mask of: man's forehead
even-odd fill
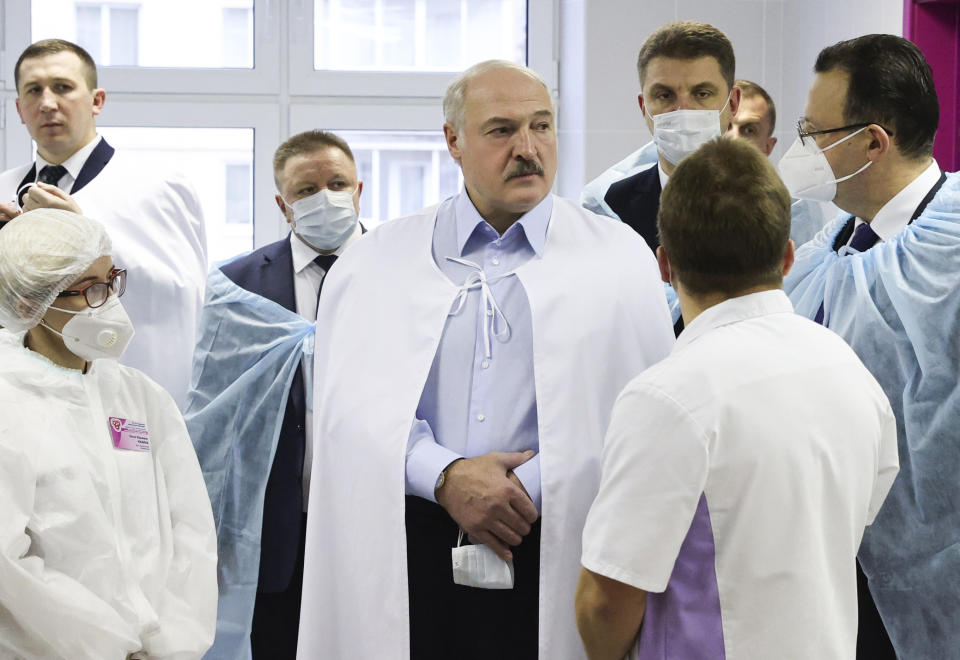
[[[847,73],[838,69],[816,74],[808,98],[803,119],[807,122],[821,128],[827,124],[831,124],[843,120],[843,109],[845,105],[849,78]]]
[[[24,59],[20,64],[20,77],[54,75],[60,77],[70,77],[82,75],[83,71],[83,62],[76,54],[70,51],[61,51]]]
[[[705,56],[689,59],[674,58],[663,56],[653,57],[648,63],[645,74],[643,87],[647,88],[657,85],[668,87],[683,86],[691,87],[702,84],[708,84],[720,87],[726,87],[726,82],[721,72],[719,62],[712,56]]]
[[[291,180],[298,179],[320,177],[330,177],[338,175],[350,178],[356,178],[356,166],[343,151],[336,147],[331,146],[306,153],[297,154],[288,158],[284,166],[284,177]]]
[[[484,115],[478,119],[484,121],[493,116],[519,118],[541,113],[552,113],[552,103],[548,91],[539,81],[521,72],[508,69],[496,69],[479,75],[468,83],[464,100],[464,108],[467,115]]]
[[[758,95],[749,97],[743,97],[733,121],[739,124],[750,122],[759,122],[768,120],[768,106],[765,100],[761,96]]]

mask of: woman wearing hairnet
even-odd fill
[[[98,222],[66,211],[43,209],[22,214],[0,230],[0,358],[0,658],[58,658],[108,660],[129,658],[200,658],[213,641],[217,600],[215,532],[207,491],[182,418],[171,397],[143,374],[116,362],[134,332],[119,300],[125,286],[125,272],[114,268],[109,239]]]

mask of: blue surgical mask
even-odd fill
[[[334,250],[341,246],[354,230],[357,220],[353,197],[356,191],[332,191],[328,189],[323,189],[314,194],[289,204],[294,216],[293,230],[299,237],[316,250],[327,251]]]

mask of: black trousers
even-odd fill
[[[296,660],[303,578],[305,540],[306,536],[306,513],[302,517],[300,539],[296,562],[291,580],[286,590],[275,593],[257,593],[252,623],[251,638],[252,655],[255,660]]]
[[[536,522],[520,546],[513,548],[514,586],[513,590],[491,590],[461,586],[453,582],[451,550],[457,544],[458,526],[441,506],[418,497],[406,496],[407,557],[410,613],[411,660],[447,660],[451,658],[485,660],[536,660],[538,648],[538,603],[540,548],[540,520]]]
[[[896,653],[868,588],[868,580],[861,568],[859,561],[857,561],[857,581],[859,620],[858,625],[857,650],[856,654],[857,660],[896,660]]]

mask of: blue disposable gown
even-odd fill
[[[918,219],[897,235],[864,253],[841,257],[831,250],[832,242],[850,215],[839,217],[797,252],[796,263],[783,284],[797,312],[812,319],[823,301],[825,325],[845,338],[886,391],[897,418],[900,472],[874,524],[867,529],[858,555],[875,600],[900,659],[956,658],[960,644],[960,422],[960,277],[960,174],[950,174],[939,192]]]
[[[217,532],[219,600],[216,639],[206,658],[250,658],[249,639],[258,579],[264,495],[292,380],[304,356],[312,360],[315,325],[278,304],[247,291],[230,281],[218,268],[209,274],[194,359],[192,385],[187,399],[185,419],[198,456],[212,505]],[[306,401],[311,400],[308,382]]]

